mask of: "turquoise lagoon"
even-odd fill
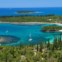
[[[47,42],[49,38],[50,42],[53,42],[55,36],[56,37],[58,35],[58,33],[44,33],[44,32],[42,32],[42,29],[44,26],[48,26],[48,25],[55,25],[55,24],[30,24],[30,25],[29,24],[10,24],[10,23],[2,23],[0,24],[0,40],[1,40],[1,38],[4,38],[4,40],[7,40],[7,42],[5,41],[3,43],[2,41],[0,42],[0,45],[14,45],[15,46],[15,45],[30,45],[30,44],[38,44],[38,43],[41,43],[43,41],[43,42],[46,41]],[[18,38],[18,40],[17,41],[15,41],[11,38],[14,37],[14,40],[15,38]],[[6,39],[5,39],[5,36],[6,36]],[[10,38],[8,38],[8,35]],[[7,39],[9,39],[8,41]],[[10,41],[10,42],[9,42]]]

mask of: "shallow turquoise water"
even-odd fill
[[[17,24],[0,24],[0,35],[8,35],[15,36],[19,38],[20,38],[20,40],[16,42],[12,43],[5,44],[7,43],[3,44],[0,44],[1,45],[22,45],[26,44],[24,45],[31,44],[35,44],[43,42],[41,41],[46,41],[47,42],[49,38],[52,43],[53,41],[55,36],[57,36],[57,33],[45,33],[41,31],[42,29],[42,27],[49,25],[53,25],[51,24],[37,24],[31,25]],[[30,41],[30,39],[31,39],[31,40]]]

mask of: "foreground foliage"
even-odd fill
[[[48,43],[41,42],[41,43],[36,45],[32,45],[18,46],[0,46],[0,62],[62,62],[62,43],[61,39],[59,42],[59,38],[57,42],[57,40],[56,37],[53,44],[51,44],[48,40]]]

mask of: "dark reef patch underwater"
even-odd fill
[[[15,43],[19,41],[21,39],[15,36],[7,35],[0,35],[0,45],[10,44],[11,43]]]

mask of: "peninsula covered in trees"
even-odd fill
[[[54,25],[50,25],[52,26],[46,26],[42,28],[42,31],[47,32],[59,32],[59,30],[62,30],[62,26]]]
[[[40,16],[32,16],[24,15],[22,16],[0,16],[0,22],[40,22],[53,23],[62,23],[62,16],[49,15],[43,16],[38,15]]]

